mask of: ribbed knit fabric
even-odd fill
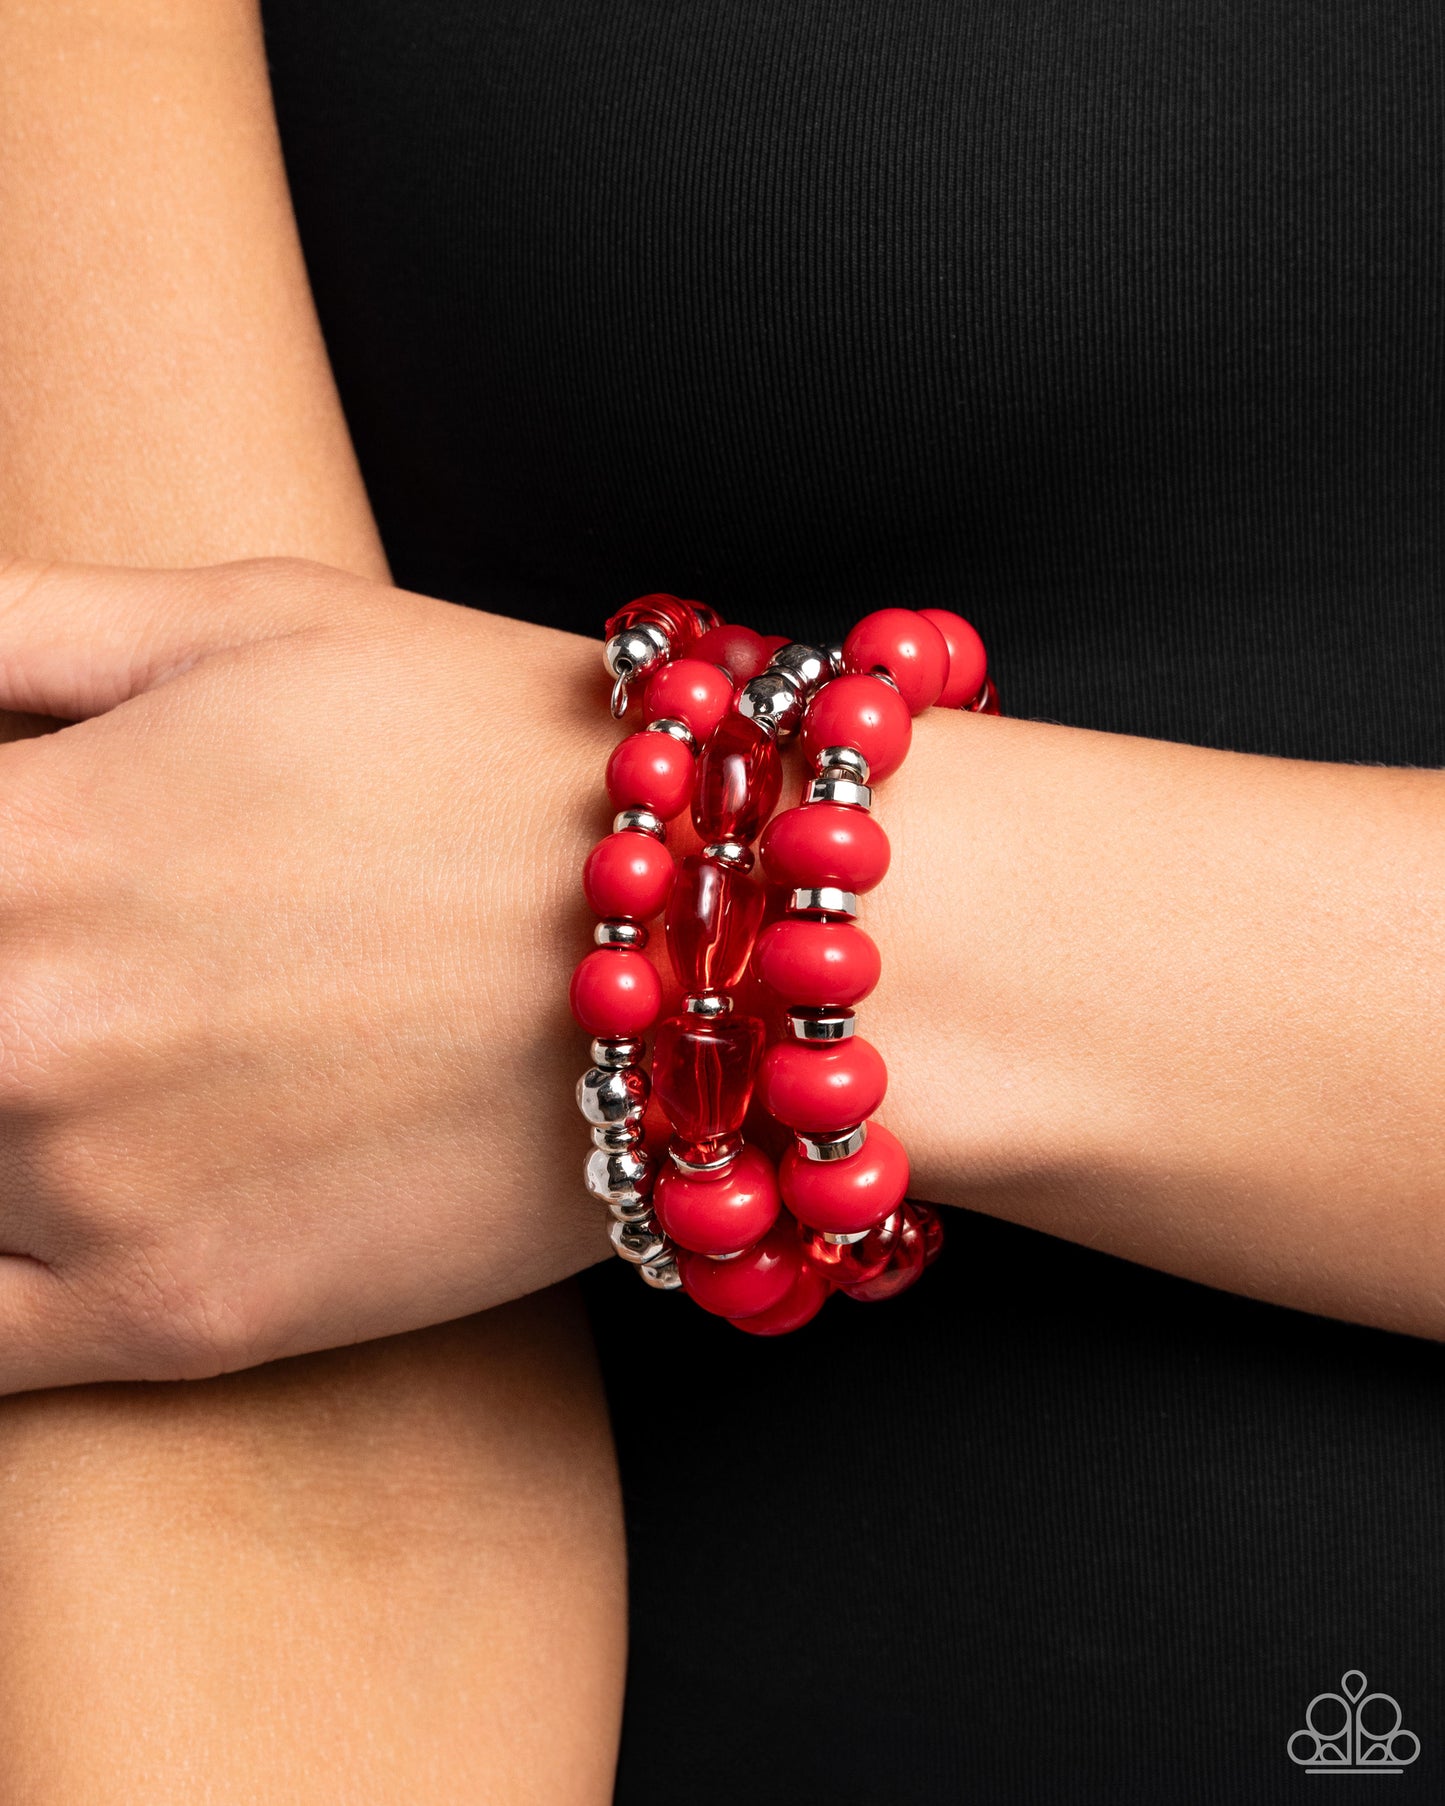
[[[1417,0],[529,0],[275,0],[266,17],[283,136],[317,300],[372,496],[401,582],[588,633],[621,597],[671,588],[769,630],[824,636],[881,602],[962,607],[987,638],[1010,713],[1290,756],[1439,765],[1445,750],[1445,10]],[[796,1339],[757,1344],[607,1269],[587,1282],[614,1400],[633,1544],[634,1637],[621,1806],[1267,1803],[1312,1791],[1285,1751],[1311,1700],[1353,1666],[1395,1698],[1423,1753],[1388,1792],[1402,1804],[1445,1794],[1445,1366],[1437,1348],[1238,1301],[1013,1227],[956,1212],[948,1259],[908,1298],[879,1311],[839,1304]],[[1379,1778],[1332,1778],[1331,1799],[1378,1791]]]

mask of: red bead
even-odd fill
[[[865,811],[846,805],[823,802],[786,810],[773,817],[763,832],[759,849],[768,878],[785,889],[833,886],[861,894],[873,888],[887,872],[890,858],[889,842],[883,828]]]
[[[696,761],[692,750],[666,734],[642,731],[631,734],[616,746],[606,768],[606,787],[613,806],[619,810],[632,807],[647,808],[664,820],[671,820],[685,809],[693,791]]]
[[[742,1130],[766,1036],[763,1022],[752,1015],[729,1015],[709,1021],[688,1013],[668,1017],[659,1025],[654,1046],[652,1081],[654,1091],[678,1135],[688,1143],[707,1142]]]
[[[928,1263],[927,1241],[916,1210],[924,1208],[906,1205],[897,1214],[898,1229],[892,1235],[886,1261],[878,1272],[854,1282],[842,1281],[838,1289],[859,1302],[881,1302],[895,1297],[915,1283]],[[891,1228],[891,1224],[880,1226],[881,1232]]]
[[[645,693],[644,715],[647,722],[667,718],[681,720],[686,724],[699,744],[707,740],[730,708],[734,692],[731,680],[716,664],[692,658],[672,661],[652,678]]]
[[[700,636],[688,649],[690,658],[708,661],[722,667],[737,686],[743,684],[766,668],[772,653],[764,650],[764,641],[756,632],[744,626],[728,624],[716,627]]]
[[[943,637],[948,649],[949,658],[947,678],[937,700],[939,706],[953,708],[966,706],[981,690],[987,675],[987,656],[982,639],[971,623],[961,616],[950,611],[932,608],[919,610],[920,616],[936,627]]]
[[[845,1243],[829,1242],[822,1232],[798,1225],[799,1244],[806,1259],[836,1290],[858,1285],[878,1276],[885,1270],[902,1229],[903,1215],[901,1210],[893,1213],[865,1234],[861,1241]]]
[[[700,752],[693,796],[692,821],[704,844],[730,838],[752,841],[776,807],[781,788],[781,760],[775,741],[759,723],[735,712],[728,714]]]
[[[765,656],[770,660],[775,653],[791,643],[789,636],[785,635],[765,635],[761,637]]]
[[[625,604],[605,623],[605,637],[609,638],[631,627],[649,625],[660,627],[670,640],[673,657],[682,654],[702,632],[716,625],[716,613],[704,605],[663,593],[655,593],[638,597]]]
[[[577,966],[571,980],[569,998],[574,1018],[582,1029],[593,1037],[628,1037],[644,1033],[656,1019],[661,1003],[661,983],[656,969],[644,953],[624,948],[597,948],[585,956]]]
[[[665,917],[665,934],[674,969],[685,992],[726,991],[741,979],[753,948],[766,901],[763,888],[742,872],[697,855],[689,855],[681,863]]]
[[[906,1209],[915,1217],[924,1245],[924,1264],[928,1265],[937,1259],[943,1248],[944,1238],[943,1226],[936,1211],[930,1206],[919,1203],[910,1202]]]
[[[771,1336],[789,1333],[802,1327],[816,1316],[828,1299],[830,1288],[826,1280],[805,1262],[800,1268],[790,1291],[782,1302],[763,1312],[743,1318],[732,1319],[735,1327],[753,1335]]]
[[[809,1046],[793,1041],[780,1041],[768,1049],[759,1072],[759,1090],[764,1105],[774,1118],[798,1132],[821,1135],[837,1133],[865,1121],[881,1105],[887,1089],[887,1069],[881,1056],[870,1043],[857,1036],[832,1044]]]
[[[583,888],[588,904],[599,917],[645,921],[656,915],[666,902],[673,883],[674,861],[666,846],[651,834],[635,831],[614,832],[594,846],[583,865]]]
[[[659,1222],[678,1246],[705,1255],[726,1254],[746,1249],[765,1236],[777,1220],[780,1210],[777,1174],[763,1151],[749,1145],[743,1148],[725,1175],[707,1178],[684,1175],[669,1164],[659,1173],[654,1192],[654,1207]]]
[[[851,630],[844,642],[845,670],[865,675],[880,667],[890,673],[911,713],[920,714],[938,699],[949,673],[948,645],[939,629],[915,611],[892,607],[868,615]]]
[[[882,970],[877,947],[861,929],[850,923],[785,918],[768,925],[758,937],[753,967],[765,984],[788,1003],[802,1007],[851,1006],[873,991]]]
[[[717,1315],[732,1318],[751,1316],[780,1304],[792,1289],[803,1259],[794,1224],[789,1219],[779,1222],[759,1243],[735,1258],[721,1262],[687,1250],[679,1250],[678,1263],[684,1289],[701,1308]]]
[[[778,1173],[783,1197],[795,1216],[807,1226],[835,1234],[855,1233],[879,1223],[901,1205],[907,1189],[910,1168],[906,1154],[898,1140],[879,1124],[869,1123],[867,1141],[857,1153],[832,1162],[809,1161],[795,1146],[785,1154]]]
[[[825,684],[811,699],[805,711],[801,731],[803,750],[813,761],[825,747],[852,746],[868,761],[872,782],[882,781],[902,764],[911,743],[911,719],[907,703],[897,691],[877,677],[845,674]]]

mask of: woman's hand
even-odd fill
[[[566,977],[586,931],[575,879],[579,857],[605,824],[598,778],[610,741],[596,648],[579,639],[412,596],[314,564],[269,561],[172,572],[17,566],[0,576],[0,706],[75,721],[59,732],[0,747],[0,1391],[112,1377],[190,1377],[447,1319],[544,1286],[608,1252],[601,1216],[582,1191],[571,1087],[579,1051],[565,1007]]]

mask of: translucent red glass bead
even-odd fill
[[[747,966],[764,912],[765,894],[762,887],[740,870],[703,856],[690,855],[682,861],[671,891],[665,922],[666,945],[675,971],[686,993],[725,991],[738,982]]]
[[[729,1014],[709,1021],[689,1013],[666,1017],[658,1026],[653,1055],[653,1091],[682,1142],[699,1145],[737,1134],[741,1130],[751,1097],[765,1038],[764,1024],[752,1015]]]
[[[781,793],[782,769],[778,747],[762,724],[735,712],[726,716],[699,754],[692,804],[692,822],[704,844],[728,839],[752,841],[773,812]]]

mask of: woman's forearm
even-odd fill
[[[1273,760],[1035,724],[933,714],[920,722],[911,758],[879,800],[895,849],[891,878],[870,900],[869,920],[885,944],[884,980],[871,1006],[894,1078],[885,1114],[911,1145],[921,1195],[980,1208],[1198,1280],[1297,1307],[1422,1334],[1445,1335],[1445,1042],[1441,1009],[1445,951],[1445,776]]]

